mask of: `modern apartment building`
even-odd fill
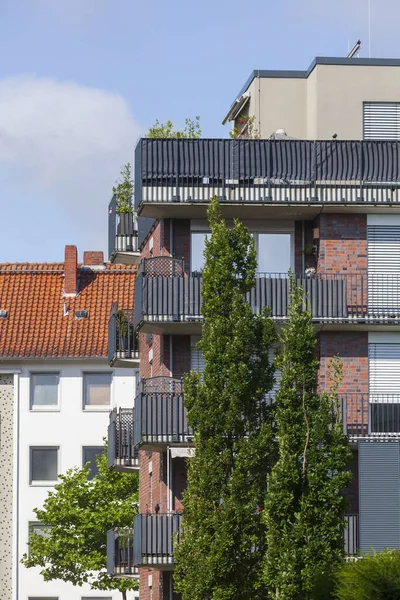
[[[78,263],[76,246],[66,246],[64,263],[0,264],[0,474],[2,483],[0,487],[1,518],[0,537],[0,597],[4,600],[118,600],[120,592],[94,592],[87,586],[80,588],[59,581],[45,582],[37,569],[26,569],[20,562],[22,555],[29,550],[29,526],[39,529],[45,524],[38,523],[33,508],[40,507],[58,479],[59,474],[74,466],[81,466],[89,461],[95,471],[95,456],[103,450],[103,439],[107,434],[110,408],[130,405],[135,392],[135,373],[139,363],[136,349],[122,356],[129,368],[110,367],[108,341],[113,344],[113,316],[117,307],[132,307],[136,266],[103,263],[103,252],[84,252],[83,263]],[[133,592],[128,595],[128,600],[138,597]]]
[[[399,116],[399,81],[400,59],[373,59],[316,57],[307,71],[290,71],[254,70],[230,108],[223,121],[224,124],[231,121],[238,131],[247,128],[247,117],[254,117],[253,125],[261,138],[268,138],[278,130],[283,130],[287,136],[311,140],[330,140],[335,133],[338,140],[379,139],[397,139],[400,135]]]
[[[234,121],[242,114],[255,115],[261,138],[268,138],[279,129],[285,129],[284,139],[184,140],[143,139],[137,144],[135,162],[135,208],[139,217],[140,264],[135,285],[134,326],[140,338],[140,381],[133,408],[115,415],[110,426],[115,456],[114,469],[140,469],[140,513],[135,519],[129,564],[120,561],[121,550],[117,535],[110,534],[110,564],[117,574],[139,567],[141,600],[179,600],[172,583],[174,533],[179,531],[186,476],[185,457],[190,456],[193,433],[187,425],[181,377],[192,368],[203,369],[202,355],[195,346],[201,334],[201,299],[204,238],[209,230],[206,215],[209,198],[218,195],[227,222],[238,216],[253,233],[259,258],[256,286],[248,299],[256,313],[268,304],[278,328],[287,320],[289,268],[309,295],[318,344],[321,389],[328,389],[327,372],[330,359],[338,353],[343,363],[343,378],[339,389],[344,429],[351,441],[353,481],[347,492],[350,504],[343,544],[348,555],[385,547],[400,548],[400,133],[396,116],[400,106],[400,61],[396,60],[316,59],[307,73],[255,71],[227,115]]]

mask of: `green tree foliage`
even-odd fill
[[[132,178],[132,171],[131,164],[127,162],[120,171],[120,178],[113,187],[113,194],[116,198],[116,211],[118,214],[127,213],[133,213],[132,198],[133,200],[134,184]]]
[[[400,596],[400,552],[396,550],[388,550],[372,555],[364,555],[362,559],[354,562],[345,563],[338,572],[336,579],[336,592],[334,597],[340,600],[399,600]]]
[[[75,585],[90,584],[92,590],[121,590],[124,599],[126,590],[137,589],[137,582],[132,580],[115,579],[106,573],[106,535],[108,530],[117,527],[132,527],[138,504],[138,478],[136,474],[115,473],[108,468],[106,451],[97,458],[99,472],[92,480],[88,480],[89,468],[87,464],[83,469],[73,468],[64,475],[59,476],[61,482],[55,486],[55,491],[50,491],[42,509],[35,509],[36,519],[48,527],[48,536],[44,536],[32,531],[30,535],[30,553],[24,555],[21,561],[26,567],[40,567],[44,580],[49,581],[58,579]]]
[[[188,483],[184,496],[182,540],[175,552],[175,585],[184,600],[256,600],[264,597],[260,588],[261,560],[265,550],[265,531],[260,515],[266,493],[267,474],[270,468],[272,439],[271,408],[264,396],[272,388],[274,368],[269,359],[269,351],[275,336],[273,321],[266,314],[255,316],[244,295],[255,285],[256,254],[251,233],[236,219],[232,228],[228,228],[221,216],[218,200],[213,198],[208,211],[212,237],[206,243],[202,293],[204,322],[202,340],[198,343],[206,362],[202,380],[196,371],[185,377],[184,390],[189,423],[194,427],[195,456],[189,460]]]
[[[191,139],[200,138],[202,133],[200,126],[200,117],[196,116],[194,119],[186,118],[184,129],[180,131],[174,129],[174,125],[172,121],[168,120],[165,124],[161,123],[157,120],[153,126],[151,126],[146,137],[153,138],[187,138]]]
[[[341,490],[350,483],[351,475],[347,469],[350,453],[347,439],[343,434],[338,404],[337,389],[341,376],[341,365],[337,359],[332,364],[332,388],[330,394],[317,394],[317,373],[319,364],[315,354],[316,338],[311,319],[311,314],[304,308],[304,292],[291,281],[292,289],[288,324],[279,335],[282,349],[276,360],[277,367],[281,372],[280,388],[276,396],[276,407],[275,416],[279,457],[270,474],[263,521],[267,531],[267,545],[264,569],[265,583],[270,597],[282,600],[310,600],[316,580],[323,578],[329,578],[333,569],[341,562],[343,555],[343,541],[344,515],[346,503]]]

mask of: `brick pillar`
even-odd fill
[[[73,245],[66,245],[65,248],[64,275],[64,294],[68,296],[76,296],[77,292],[77,272],[78,268],[77,263],[77,247]]]

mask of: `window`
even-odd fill
[[[204,268],[205,260],[204,255],[205,245],[206,233],[191,233],[191,272],[200,271]]]
[[[291,266],[291,234],[257,233],[254,236],[257,253],[258,266],[257,271],[260,273],[278,273],[287,274]]]
[[[257,271],[261,273],[282,273],[287,274],[292,265],[292,233],[253,233],[257,253],[258,265]],[[206,237],[211,234],[203,233],[191,232],[191,272],[200,271],[204,268],[205,258],[204,259],[205,241]]]
[[[365,140],[400,140],[400,102],[363,102],[363,136]]]
[[[30,597],[32,596],[28,597],[28,600],[59,600],[59,598],[57,597]]]
[[[57,408],[59,404],[59,373],[32,373],[30,378],[31,388],[30,403],[32,409],[45,409]]]
[[[111,402],[111,373],[88,373],[84,375],[84,408],[94,408],[109,407]]]
[[[30,483],[56,482],[58,475],[58,447],[30,447]]]
[[[91,597],[82,597],[81,600],[112,600],[112,598],[107,596],[108,597],[103,596],[101,597],[97,596],[95,597],[89,596]]]
[[[46,526],[42,523],[34,522],[29,522],[29,532],[28,547],[30,544],[30,540],[32,532],[36,534],[41,535],[44,537],[49,537],[50,533],[49,531],[50,527]],[[40,598],[34,598],[36,599],[31,599],[34,600],[40,600]]]
[[[98,467],[96,463],[96,457],[102,454],[104,450],[104,447],[83,447],[83,467],[86,463],[90,463],[90,472],[88,478],[91,481],[98,472]]]

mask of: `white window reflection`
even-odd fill
[[[257,271],[260,273],[281,273],[286,274],[291,267],[291,234],[281,234],[259,233],[254,235],[257,251],[257,256],[258,264]]]
[[[191,272],[200,271],[204,268],[205,260],[204,256],[206,233],[196,233],[191,233]]]

